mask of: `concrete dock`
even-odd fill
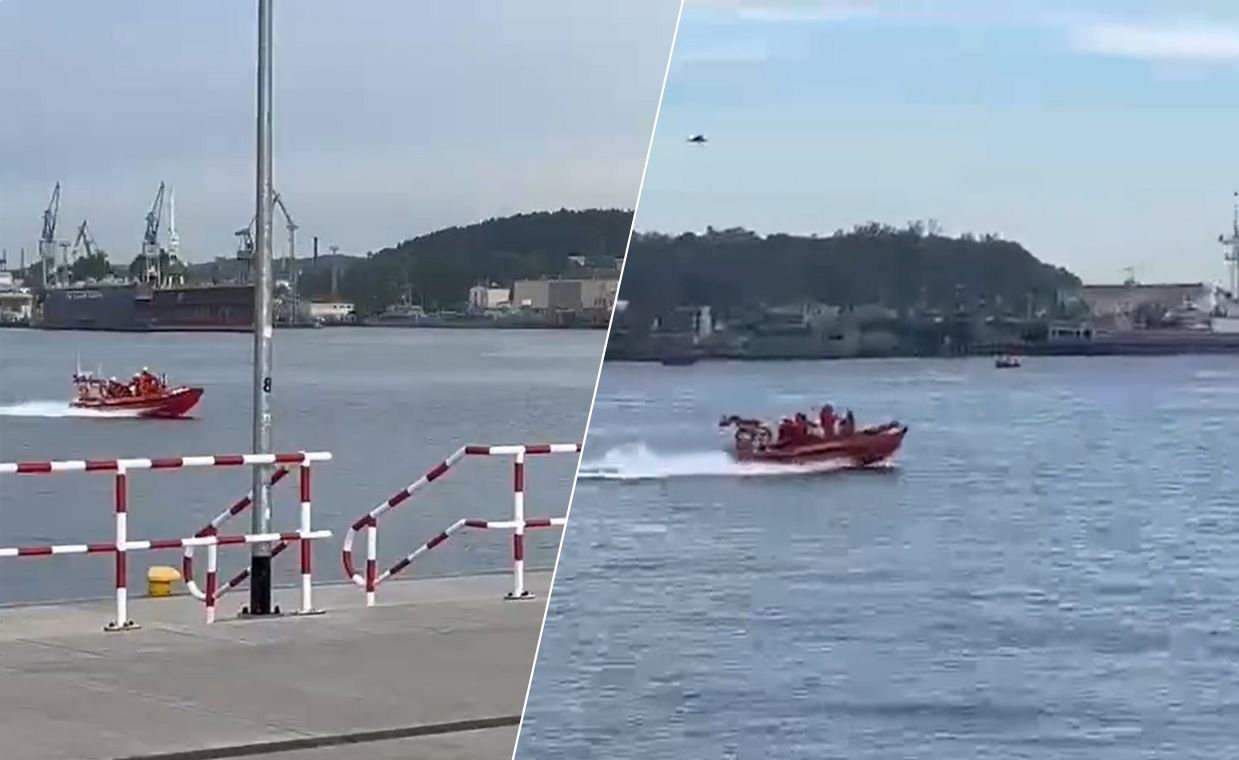
[[[101,630],[113,615],[110,601],[0,608],[0,756],[6,760],[116,760],[122,758],[198,760],[236,757],[311,760],[348,756],[352,760],[511,758],[551,574],[530,572],[525,582],[538,597],[530,601],[504,601],[512,579],[507,574],[389,582],[380,588],[377,607],[365,608],[363,591],[348,585],[315,587],[315,605],[326,614],[242,621],[234,616],[247,597],[244,589],[222,599],[218,623],[205,625],[202,604],[186,596],[132,601],[131,617],[142,628],[113,634]],[[296,608],[295,591],[276,593],[285,610]]]

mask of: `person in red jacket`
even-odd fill
[[[797,436],[796,423],[791,419],[785,417],[780,420],[777,432],[777,439],[775,443],[775,448],[781,448],[795,444]]]
[[[794,424],[794,428],[797,444],[808,442],[812,436],[811,423],[808,416],[803,413],[799,412],[795,415]]]

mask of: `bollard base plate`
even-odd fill
[[[504,596],[504,599],[508,601],[522,601],[536,599],[536,595],[527,590],[518,595],[514,592],[510,592]]]
[[[103,629],[106,632],[120,632],[124,631],[137,630],[142,627],[131,620],[130,620],[123,623],[116,621],[109,622]]]
[[[307,610],[295,610],[288,614],[293,617],[312,616],[325,615],[325,610],[317,608],[312,608]]]
[[[282,617],[283,615],[279,605],[275,605],[270,613],[264,614],[252,614],[248,605],[242,607],[241,611],[237,614],[238,619],[246,619],[250,620],[267,619]]]

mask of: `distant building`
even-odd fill
[[[326,322],[343,322],[350,321],[355,318],[355,307],[353,303],[340,300],[314,300],[303,305],[310,319]]]
[[[712,334],[714,329],[714,323],[710,306],[704,305],[699,308],[696,323],[696,335],[699,340],[708,340]]]
[[[498,308],[511,303],[511,291],[507,288],[502,288],[489,285],[477,285],[469,290],[469,303],[472,308],[486,310]]]
[[[572,311],[595,310],[609,311],[613,307],[618,287],[618,280],[613,278],[596,279],[519,280],[514,283],[512,291],[512,304],[518,307],[541,311]]]
[[[1213,332],[1233,334],[1239,333],[1239,316],[1219,316],[1212,319],[1210,327]]]
[[[34,300],[33,294],[25,290],[0,290],[0,322],[28,322],[33,318]]]
[[[1102,320],[1129,317],[1142,307],[1159,306],[1172,310],[1190,310],[1210,313],[1216,305],[1216,288],[1205,283],[1153,284],[1125,283],[1116,285],[1086,285],[1081,288],[1080,296],[1094,319]]]
[[[581,281],[581,307],[585,309],[593,309],[610,312],[613,308],[618,290],[618,279],[606,278]]]
[[[538,310],[544,310],[548,308],[549,300],[549,280],[519,280],[514,283],[512,291],[512,304],[517,307]]]

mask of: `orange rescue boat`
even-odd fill
[[[144,369],[128,383],[123,383],[114,378],[107,379],[79,371],[74,374],[73,379],[78,395],[71,403],[72,407],[114,414],[118,416],[168,419],[182,417],[197,405],[203,393],[202,387],[178,386],[169,386],[165,377],[155,375]]]
[[[720,420],[719,427],[723,429],[734,429],[734,447],[732,454],[738,462],[765,462],[791,464],[811,464],[837,462],[849,467],[862,468],[880,464],[891,458],[900,448],[908,431],[907,426],[894,421],[881,425],[859,429],[849,433],[837,432],[827,434],[820,430],[794,438],[781,438],[775,435],[770,426],[760,420],[748,419],[733,415]]]

